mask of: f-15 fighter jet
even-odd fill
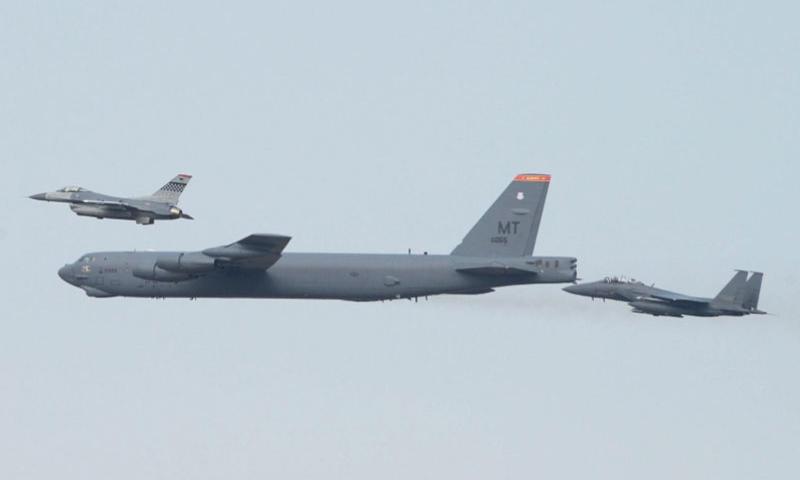
[[[179,174],[153,194],[147,196],[132,198],[117,197],[98,193],[75,186],[65,187],[56,191],[31,195],[31,199],[46,201],[69,203],[71,210],[80,216],[91,216],[99,219],[108,218],[112,219],[135,220],[137,224],[148,225],[153,224],[155,220],[171,220],[181,218],[192,220],[191,216],[183,212],[177,205],[181,194],[191,179],[191,175]]]
[[[208,297],[334,299],[361,301],[408,299],[441,294],[483,294],[501,286],[544,283],[567,283],[576,279],[576,259],[569,257],[532,257],[550,179],[549,175],[523,174],[517,176],[450,255],[311,253],[283,253],[291,237],[281,235],[253,234],[231,244],[189,252],[102,252],[85,254],[79,260],[60,269],[58,273],[63,280],[82,289],[91,297]]]
[[[763,273],[755,272],[748,278],[748,272],[739,270],[715,298],[694,297],[649,286],[636,280],[617,277],[607,277],[603,280],[564,287],[564,291],[574,294],[594,298],[608,299],[627,302],[635,313],[642,313],[658,316],[682,317],[684,315],[709,317],[720,316],[740,316],[752,314],[766,314],[758,309],[758,304]]]

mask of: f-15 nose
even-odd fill
[[[563,288],[562,290],[572,294],[581,295],[589,295],[591,292],[591,287],[587,285],[575,284],[576,285],[571,285]]]
[[[32,195],[29,198],[36,200],[46,200],[46,193],[40,193]]]

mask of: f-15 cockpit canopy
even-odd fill
[[[628,278],[623,276],[614,276],[612,277],[605,277],[603,280],[604,283],[615,284],[632,284],[643,285],[643,283],[632,278]]]
[[[61,192],[70,192],[68,193],[85,191],[86,190],[81,187],[75,186],[66,186],[56,191]]]

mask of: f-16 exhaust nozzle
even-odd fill
[[[183,212],[180,208],[174,206],[172,207],[171,207],[169,211],[170,217],[175,219],[180,218],[191,220],[195,219],[190,215]]]

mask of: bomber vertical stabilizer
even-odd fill
[[[451,255],[479,257],[515,257],[530,256],[533,252],[551,177],[545,174],[520,174],[515,177],[513,181],[473,227],[458,246],[452,251]]]

